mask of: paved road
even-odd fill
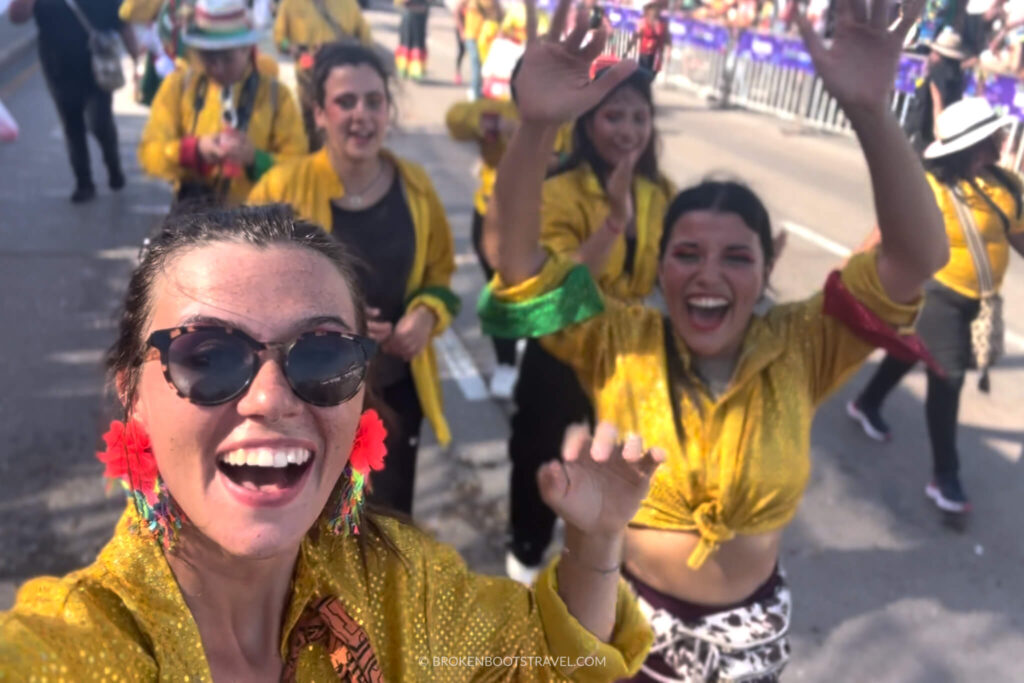
[[[921,493],[929,462],[922,415],[923,377],[915,373],[892,398],[888,413],[897,438],[884,447],[868,442],[843,415],[842,406],[870,367],[821,409],[813,435],[815,470],[806,500],[786,536],[783,561],[795,589],[794,658],[790,680],[920,682],[1024,680],[1017,663],[1024,644],[1024,549],[1018,521],[1024,511],[1024,409],[1024,351],[1018,349],[994,375],[995,394],[988,398],[967,387],[962,412],[963,479],[977,506],[973,522],[963,534],[945,529]],[[167,188],[140,175],[133,152],[146,114],[120,92],[116,104],[129,185],[121,194],[103,193],[93,204],[74,208],[65,199],[72,185],[56,116],[32,56],[0,72],[0,95],[24,127],[21,141],[0,148],[0,324],[4,362],[0,368],[0,527],[0,608],[11,604],[17,584],[33,574],[65,572],[90,561],[109,534],[121,506],[118,497],[104,498],[98,464],[91,456],[110,411],[110,396],[102,390],[101,355],[113,339],[115,308],[142,237],[170,200]],[[451,17],[437,10],[431,17],[431,83],[403,85],[399,96],[400,125],[390,146],[427,166],[445,202],[456,236],[459,266],[453,285],[467,303],[451,334],[441,339],[446,399],[456,441],[446,452],[428,444],[421,457],[416,504],[417,520],[457,546],[478,570],[500,574],[508,473],[504,453],[509,406],[481,398],[482,380],[494,365],[489,345],[481,338],[472,305],[483,283],[469,243],[474,150],[448,141],[443,125],[444,110],[465,93],[450,84],[454,51]],[[715,170],[745,178],[766,198],[778,224],[792,223],[795,233],[772,279],[781,299],[813,292],[844,251],[859,242],[873,221],[867,179],[856,147],[848,140],[797,134],[773,119],[747,113],[715,111],[679,93],[662,89],[657,95],[665,172],[682,185]],[[1024,265],[1016,258],[1006,288],[1011,320],[1023,331]],[[369,16],[379,41],[394,45],[398,17],[382,5]]]

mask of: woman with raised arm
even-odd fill
[[[485,227],[485,244],[499,274],[480,304],[486,330],[495,327],[544,338],[545,348],[572,367],[593,399],[597,418],[666,449],[668,458],[626,534],[623,566],[655,631],[655,643],[640,680],[775,680],[788,660],[789,591],[778,564],[781,532],[794,515],[808,480],[811,421],[818,405],[860,365],[876,345],[920,354],[917,338],[906,336],[920,306],[921,286],[949,257],[942,221],[920,165],[887,105],[903,38],[922,4],[916,0],[893,30],[886,29],[886,2],[874,0],[869,10],[854,0],[842,0],[833,44],[827,49],[802,17],[800,24],[817,72],[851,121],[867,160],[882,239],[877,249],[854,257],[811,298],[756,314],[753,307],[764,292],[773,263],[769,216],[760,200],[741,184],[709,182],[679,192],[666,212],[658,274],[669,314],[601,297],[586,266],[541,248],[539,207],[547,152],[558,124],[589,109],[632,72],[632,64],[618,64],[603,78],[590,83],[586,69],[605,43],[602,30],[583,48],[584,29],[559,42],[570,1],[561,1],[547,39],[528,48],[515,81],[522,123],[503,157]]]
[[[374,350],[350,252],[327,234],[280,205],[171,217],[151,242],[129,283],[119,334],[106,362],[124,410],[124,420],[112,424],[101,459],[130,500],[112,538],[92,565],[59,578],[41,577],[22,585],[12,611],[0,613],[0,670],[7,680],[247,681],[297,683],[468,680],[539,681],[614,681],[638,671],[652,636],[618,570],[625,524],[637,510],[663,454],[645,450],[639,438],[617,447],[606,426],[592,438],[578,431],[566,440],[566,464],[544,468],[539,479],[546,502],[567,521],[567,549],[531,590],[510,580],[471,573],[454,550],[395,518],[363,510],[365,475],[386,466],[381,420],[366,405],[365,375]]]

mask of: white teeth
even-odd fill
[[[260,448],[256,449],[240,449],[232,451],[220,456],[220,460],[228,465],[276,468],[285,468],[290,464],[301,465],[307,462],[312,456],[311,452],[305,449],[299,448],[281,449]]]
[[[720,297],[694,297],[687,300],[688,305],[700,308],[716,308],[729,305],[729,303],[727,299]]]

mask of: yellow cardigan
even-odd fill
[[[674,194],[673,185],[663,178],[657,183],[637,174],[633,182],[637,239],[632,273],[625,272],[626,242],[624,235],[618,237],[596,282],[603,292],[621,300],[641,300],[652,292],[656,281],[659,259],[659,246],[665,214]],[[608,198],[597,177],[588,164],[582,163],[575,168],[547,179],[543,185],[541,213],[541,243],[552,253],[570,256],[602,226],[610,210]]]
[[[625,583],[620,581],[612,643],[603,643],[578,623],[558,595],[554,563],[546,569],[532,590],[510,580],[471,573],[453,548],[439,543],[413,528],[390,519],[379,519],[384,531],[396,544],[406,560],[384,551],[362,555],[354,537],[335,537],[322,528],[317,541],[308,536],[301,545],[282,628],[281,657],[287,657],[290,636],[304,609],[322,598],[337,597],[345,611],[365,631],[386,681],[547,681],[551,680],[610,681],[636,673],[650,646],[652,635]],[[21,586],[13,610],[0,614],[0,679],[15,681],[101,680],[210,682],[212,677],[197,626],[158,543],[128,529],[137,518],[130,508],[120,520],[114,535],[92,565],[61,578],[39,577]],[[317,643],[298,656],[297,682],[337,681],[325,650]],[[485,658],[505,658],[489,665]]]
[[[194,167],[183,165],[183,140],[188,145],[189,139],[219,132],[224,129],[220,85],[191,68],[178,68],[162,82],[152,105],[150,115],[142,134],[138,150],[139,164],[149,174],[172,181],[176,190],[184,180],[199,182],[212,186],[222,179],[220,166],[216,166],[201,173]],[[230,180],[226,200],[228,204],[240,204],[244,202],[257,178],[271,166],[283,160],[300,156],[308,151],[308,144],[297,105],[289,89],[259,69],[259,79],[254,106],[246,133],[248,138],[257,151],[257,160],[252,170]],[[194,109],[196,92],[201,82],[205,82],[207,90],[202,108],[197,117]],[[248,73],[233,89],[232,97],[237,107]]]
[[[273,33],[274,43],[286,49],[291,45],[300,45],[314,48],[339,39],[335,31],[319,12],[312,0],[282,0],[277,10]],[[341,29],[364,45],[372,47],[373,41],[371,31],[356,0],[325,0],[326,9]]]
[[[744,339],[739,359],[726,391],[716,398],[709,393],[690,366],[690,355],[682,339],[669,330],[672,352],[678,354],[687,391],[679,390],[683,440],[677,434],[669,388],[664,319],[658,310],[600,295],[587,270],[563,256],[550,258],[537,276],[513,287],[503,287],[498,277],[480,302],[485,332],[502,336],[541,336],[544,347],[575,370],[581,384],[592,398],[597,419],[614,423],[620,433],[639,433],[648,446],[665,448],[668,458],[653,476],[650,491],[633,521],[635,526],[698,532],[701,541],[687,562],[693,569],[702,565],[717,546],[739,534],[759,534],[784,527],[794,516],[810,474],[810,428],[818,405],[857,370],[873,349],[843,323],[824,314],[821,292],[803,301],[776,306],[764,316],[753,316]],[[842,283],[861,303],[901,331],[913,324],[920,305],[901,305],[890,300],[879,281],[874,250],[853,256],[842,273]]]
[[[413,264],[406,287],[407,311],[421,304],[430,309],[438,319],[433,334],[438,335],[447,328],[458,308],[458,298],[448,290],[455,266],[453,238],[444,209],[426,171],[420,165],[384,152],[397,167],[413,222],[416,238],[416,250]],[[319,225],[329,232],[332,228],[331,200],[344,196],[345,190],[332,166],[325,148],[292,164],[271,169],[254,188],[248,200],[249,204],[289,203],[301,217]],[[424,414],[430,422],[440,443],[447,446],[451,439],[449,427],[444,416],[440,378],[433,346],[429,344],[411,363],[411,371]]]

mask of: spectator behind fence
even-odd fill
[[[937,40],[929,44],[930,51],[924,76],[919,81],[905,119],[904,126],[913,147],[920,154],[935,138],[935,123],[942,111],[951,104],[962,99],[964,92],[964,74],[960,63],[969,56],[963,51],[961,37],[951,29],[946,29],[939,36]]]
[[[668,42],[668,28],[667,21],[660,16],[662,5],[655,0],[651,0],[643,6],[643,16],[630,42],[630,50],[639,41],[638,63],[653,73],[657,73],[662,66],[664,50]]]

